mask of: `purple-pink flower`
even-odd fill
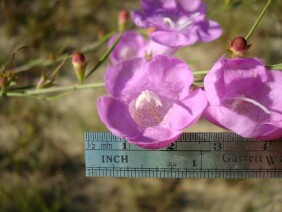
[[[177,48],[172,48],[158,44],[151,40],[147,40],[139,33],[135,31],[126,31],[125,33],[124,31],[122,38],[109,56],[112,63],[112,64],[116,64],[122,61],[129,59],[141,57],[142,58],[152,55],[172,55],[179,49]],[[108,45],[110,47],[113,45],[117,37],[117,35],[115,35],[109,40]]]
[[[219,37],[222,32],[220,25],[214,21],[206,19],[206,5],[199,0],[141,0],[141,11],[133,11],[131,14],[133,20],[138,27],[143,28],[153,27],[157,30],[151,34],[151,38],[156,42],[171,47],[179,47],[193,44],[197,42],[209,42]]]
[[[143,58],[137,58],[125,61],[113,66],[109,67],[105,76],[106,88],[111,96],[101,96],[98,101],[98,112],[101,119],[110,131],[117,136],[127,139],[130,142],[144,148],[155,149],[167,146],[178,139],[184,128],[188,127],[196,122],[202,113],[207,103],[205,93],[200,88],[190,92],[189,88],[193,81],[193,76],[191,71],[183,61],[166,56],[160,55],[152,58],[152,60],[147,60]]]
[[[209,104],[203,114],[206,119],[217,125],[228,129],[244,137],[262,139],[272,139],[282,137],[282,97],[281,93],[282,89],[282,72],[273,70],[267,70],[262,62],[256,58],[246,58],[226,59],[223,57],[218,60],[214,66],[204,79],[204,85]]]

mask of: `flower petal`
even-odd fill
[[[203,21],[199,23],[198,22],[197,31],[199,37],[199,41],[205,42],[209,42],[214,40],[220,37],[222,33],[222,30],[220,26],[217,22],[210,20],[206,20],[208,21]]]
[[[151,40],[150,41],[147,48],[146,49],[146,53],[148,54],[152,54],[153,56],[156,55],[172,55],[180,48],[172,48],[162,45]]]
[[[198,38],[196,34],[192,33],[186,33],[184,34],[180,32],[172,31],[156,31],[152,33],[151,34],[151,39],[155,41],[156,42],[169,47],[179,47],[187,45],[191,45],[197,42]]]
[[[282,130],[281,126],[280,128],[278,128],[274,126],[272,126],[272,130],[270,130],[266,133],[257,137],[257,139],[264,140],[270,140],[280,138],[282,137]]]
[[[148,67],[148,60],[141,58],[137,58],[135,59],[127,60],[116,65],[112,66],[108,68],[105,75],[106,87],[109,93],[115,98],[119,98],[123,101],[129,101],[134,94],[138,94],[142,92],[142,87],[144,83],[148,77],[147,71]]]
[[[279,125],[281,129],[282,127],[282,100],[281,96],[282,86],[282,72],[280,71],[272,70],[268,70],[267,72],[269,80],[270,81],[266,84],[269,86],[270,90],[268,95],[271,100],[272,104],[271,104],[270,108],[272,112],[271,117],[272,121],[276,122],[276,125],[280,124]]]
[[[204,3],[203,3],[199,0],[190,0],[188,4],[187,0],[178,0],[177,2],[181,9],[182,9],[186,12],[191,13],[198,12],[200,11],[202,13],[206,13],[206,7]]]
[[[115,135],[122,138],[128,139],[132,139],[136,138],[139,134],[138,126],[134,120],[132,118],[128,110],[128,106],[125,104],[114,98],[106,96],[103,96],[98,99],[98,112],[101,119],[108,129]]]
[[[203,118],[204,118],[208,121],[222,128],[227,129],[227,128],[220,124],[216,118],[215,116],[214,118],[213,111],[211,109],[210,105],[208,103],[208,105],[205,109],[202,114]],[[219,106],[213,106],[214,108],[219,107],[221,107]],[[221,108],[218,108],[218,109],[219,110]]]
[[[147,87],[148,90],[151,90],[161,96],[165,96],[166,98],[177,99],[181,100],[187,97],[189,93],[189,88],[193,81],[193,75],[191,69],[181,60],[162,55],[159,55],[154,57],[154,58],[149,65],[148,73],[147,78],[148,76],[148,80],[147,84],[151,87]]]
[[[260,96],[265,97],[267,92],[269,92],[269,88],[267,88],[265,82],[267,82],[269,78],[266,73],[264,66],[259,59],[253,58],[244,59],[246,58],[226,59],[222,56],[215,64],[211,70],[206,76],[204,80],[204,86],[207,93],[208,101],[214,105],[218,105],[222,103],[226,98],[242,96],[243,93],[245,97],[254,99],[260,102]],[[261,92],[256,92],[259,90]]]
[[[131,143],[146,149],[157,149],[165,147],[169,145],[177,140],[181,133],[181,131],[176,131],[158,126],[154,127],[152,127],[146,128],[143,132],[138,138],[134,139],[127,140]]]
[[[269,80],[269,76],[268,76],[263,63],[259,59],[255,58],[237,58],[235,59],[225,59],[223,62],[223,67],[224,69],[223,74],[225,87],[226,87],[225,91],[225,95],[230,97],[231,96],[238,96],[244,94],[246,97],[258,100],[260,100],[254,97],[264,96],[270,91],[266,82]]]
[[[213,105],[220,105],[222,98],[223,100],[223,95],[225,91],[225,87],[224,82],[223,73],[224,57],[221,57],[214,65],[207,75],[205,76],[204,81],[204,86],[207,96],[208,102],[209,102]]]
[[[175,0],[142,0],[141,3],[141,7],[145,14],[148,15],[152,15],[156,10],[161,9],[175,9],[177,5]]]
[[[116,64],[127,59],[129,59],[139,57],[144,57],[145,55],[144,51],[141,51],[147,46],[147,42],[142,35],[138,33],[135,31],[125,31],[121,39],[110,55],[111,63]],[[114,35],[109,41],[108,43],[108,47],[111,47],[115,41],[118,35]]]
[[[245,114],[247,115],[241,115],[239,114],[235,111],[223,106],[215,106],[211,105],[207,108],[209,109],[203,113],[203,116],[210,120],[215,124],[219,126],[223,126],[228,129],[231,130],[237,134],[248,138],[256,138],[268,132],[269,130],[269,126],[266,121],[264,121],[260,122],[255,119],[256,117],[257,112],[261,113],[255,108],[254,108],[250,110]],[[207,112],[208,112],[211,118],[205,116]],[[213,120],[217,120],[214,123]]]
[[[134,23],[140,28],[145,28],[149,27],[149,25],[147,21],[147,18],[142,12],[138,11],[132,11],[131,13],[131,17]]]
[[[195,123],[200,117],[207,104],[207,101],[205,93],[202,89],[197,89],[190,93],[190,94],[188,98],[187,98],[182,102],[174,103],[167,113],[167,114],[164,119],[165,126],[172,129],[177,130],[182,130],[187,127]]]

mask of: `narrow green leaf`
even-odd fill
[[[117,38],[114,43],[101,58],[93,69],[91,70],[90,71],[86,76],[85,79],[87,79],[93,72],[99,68],[108,57],[113,50],[119,42],[123,34],[121,32]]]

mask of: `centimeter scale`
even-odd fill
[[[276,140],[266,141],[259,141],[252,139],[246,139],[232,133],[183,133],[176,142],[165,148],[156,150],[148,150],[140,148],[107,132],[85,132],[84,136],[85,146],[86,176],[99,177],[162,178],[260,178],[282,178],[282,138]]]

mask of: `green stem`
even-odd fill
[[[45,58],[40,58],[32,60],[27,63],[23,65],[13,69],[13,70],[16,73],[27,71],[28,71],[32,68],[38,66],[42,67],[45,66],[53,65],[55,63],[63,61],[66,57],[69,58],[72,56],[68,54],[63,54],[65,55],[62,55],[57,58],[56,57],[56,61],[49,60]],[[100,40],[86,46],[80,49],[81,54],[82,53],[85,53],[90,51],[95,50],[99,48],[111,37],[116,33],[110,33],[106,35],[101,39]]]
[[[44,94],[58,92],[63,92],[67,91],[78,90],[94,88],[104,87],[105,84],[103,83],[90,83],[92,84],[75,85],[71,86],[57,87],[42,89],[40,89],[28,91],[24,92],[29,95],[33,95]]]
[[[268,0],[268,1],[263,9],[260,14],[256,21],[249,32],[245,38],[247,40],[249,39],[251,35],[254,31],[264,15],[269,7],[272,1],[273,0]]]
[[[210,71],[208,70],[204,70],[202,71],[197,71],[193,72],[193,75],[205,75]]]
[[[266,68],[273,70],[282,70],[282,63],[280,64],[278,64],[266,66]]]
[[[109,55],[113,50],[116,46],[120,40],[123,34],[121,33],[116,39],[112,46],[111,46],[101,58],[92,70],[91,69],[87,75],[86,75],[85,79],[87,79],[94,71],[98,69],[103,62],[107,59]]]
[[[46,98],[44,97],[39,97],[35,95],[37,95],[53,93],[58,92],[65,92],[79,90],[94,88],[97,88],[104,87],[105,84],[103,83],[90,83],[92,84],[75,85],[71,86],[57,87],[43,89],[31,90],[19,93],[15,92],[5,92],[1,95],[3,96],[18,97],[24,97],[31,96],[37,98]],[[57,97],[56,95],[55,97]]]

